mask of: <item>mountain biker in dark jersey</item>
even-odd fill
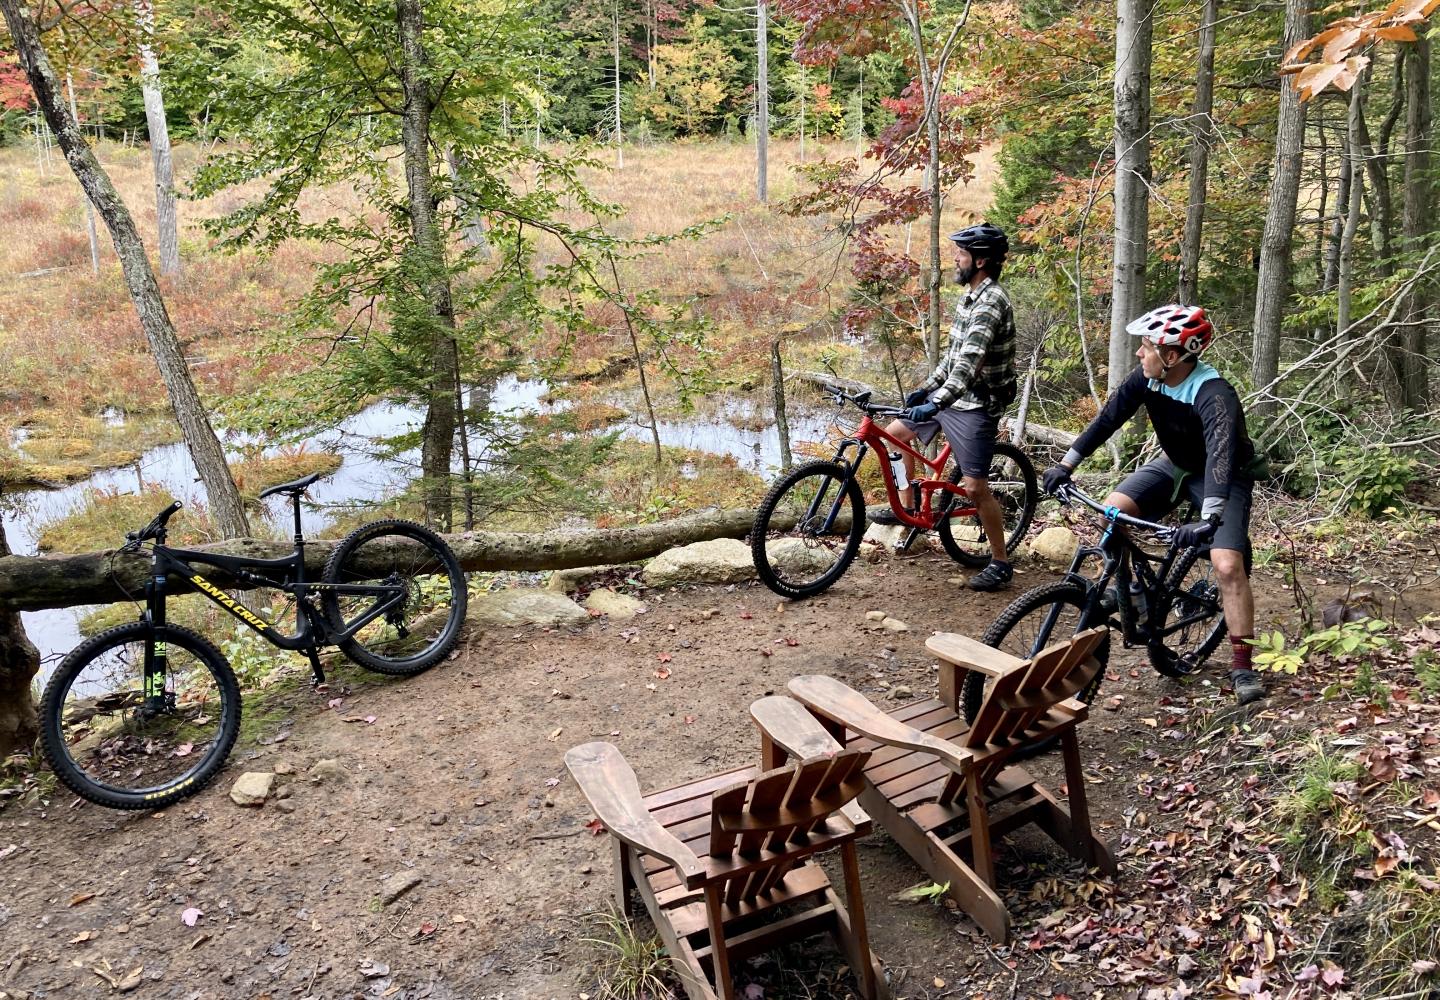
[[[1172,304],[1156,308],[1127,325],[1126,332],[1140,339],[1138,368],[1125,380],[1063,458],[1044,474],[1044,489],[1051,494],[1070,479],[1074,469],[1144,407],[1165,456],[1128,475],[1104,502],[1127,514],[1152,520],[1169,512],[1187,495],[1199,508],[1201,520],[1179,527],[1174,540],[1181,546],[1210,543],[1210,558],[1218,579],[1232,650],[1231,680],[1238,703],[1245,704],[1264,697],[1265,687],[1252,667],[1254,603],[1248,575],[1249,524],[1257,454],[1248,436],[1239,397],[1232,385],[1198,356],[1212,343],[1214,330],[1202,308]]]

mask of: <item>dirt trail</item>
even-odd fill
[[[570,633],[524,630],[468,637],[459,657],[419,677],[393,683],[345,666],[335,679],[350,689],[338,710],[306,691],[264,729],[260,745],[240,749],[214,786],[195,798],[159,813],[125,814],[82,804],[66,792],[0,813],[0,921],[11,958],[0,957],[0,997],[104,997],[137,983],[133,995],[158,998],[265,997],[572,997],[592,986],[594,912],[608,906],[612,890],[607,840],[583,829],[591,815],[562,766],[564,749],[598,737],[618,744],[646,787],[661,787],[753,760],[759,744],[745,709],[799,672],[831,672],[886,705],[903,685],[919,697],[933,691],[936,673],[922,643],[936,629],[980,634],[1018,590],[1052,578],[1032,568],[1009,594],[973,595],[954,584],[955,565],[929,555],[895,564],[858,565],[830,594],[810,602],[784,603],[756,584],[647,593],[650,612],[626,624],[599,620]],[[875,948],[891,969],[900,996],[983,995],[993,983],[1008,997],[1015,975],[983,944],[968,921],[940,906],[893,902],[890,895],[921,880],[921,873],[878,830],[861,855]],[[1105,695],[1124,695],[1117,711],[1097,710],[1082,739],[1093,784],[1090,801],[1103,837],[1117,834],[1139,756],[1160,737],[1139,721],[1177,689],[1127,650],[1113,659]],[[1010,900],[1041,875],[1082,875],[1039,838],[1020,838],[1001,859]],[[243,770],[282,770],[280,798],[255,811],[235,807],[225,793]],[[1289,619],[1277,581],[1261,577],[1262,618]],[[868,630],[865,611],[884,609],[911,627],[896,635]],[[1032,982],[1038,996],[1065,988],[1066,976]],[[414,880],[394,902],[381,903],[384,890]],[[335,761],[321,782],[311,778],[319,761]],[[204,914],[192,928],[181,919],[192,906]]]

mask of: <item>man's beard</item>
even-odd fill
[[[955,283],[964,285],[970,283],[976,273],[976,269],[973,263],[967,267],[962,267],[958,265],[955,268]]]

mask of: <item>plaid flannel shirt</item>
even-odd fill
[[[1011,303],[1003,289],[988,276],[976,289],[966,291],[957,305],[946,354],[923,386],[932,401],[941,408],[972,409],[992,408],[992,401],[1013,386],[1016,376],[1014,364],[1016,333]]]

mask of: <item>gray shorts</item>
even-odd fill
[[[914,432],[923,444],[927,444],[942,430],[952,449],[953,456],[963,475],[988,479],[993,458],[998,430],[999,415],[991,415],[983,409],[960,409],[949,408],[940,410],[932,420],[918,423],[902,419],[901,423]]]
[[[1155,520],[1173,511],[1183,499],[1190,499],[1199,509],[1204,499],[1204,476],[1199,474],[1188,474],[1176,488],[1176,468],[1168,459],[1162,458],[1140,468],[1127,476],[1115,490],[1135,501],[1144,519]],[[1245,552],[1250,551],[1248,534],[1254,482],[1245,478],[1232,481],[1222,520],[1210,547]]]

